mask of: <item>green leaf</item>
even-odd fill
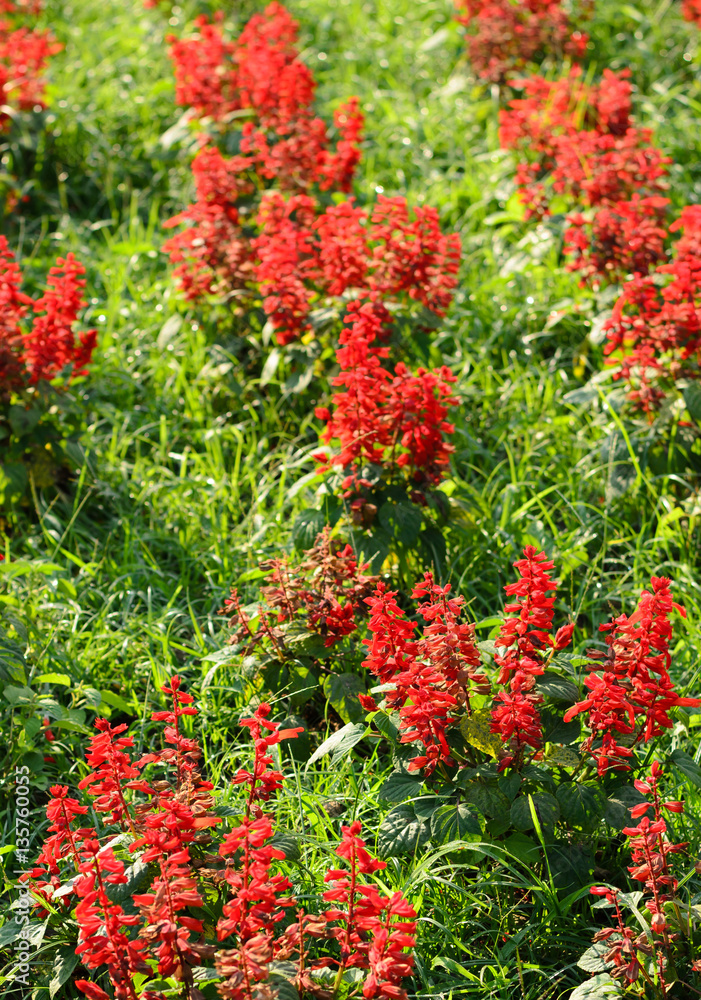
[[[315,671],[309,666],[300,660],[296,660],[290,669],[288,690],[291,707],[298,708],[305,704],[313,697],[318,688],[318,677]]]
[[[271,382],[275,375],[279,364],[282,358],[282,352],[277,348],[273,348],[266,360],[260,376],[260,386],[262,387]]]
[[[646,801],[644,796],[631,785],[620,787],[614,791],[606,803],[604,813],[605,820],[613,829],[621,830],[626,826],[630,826],[633,822],[630,812],[631,807]]]
[[[540,856],[538,845],[529,837],[523,833],[513,833],[503,841],[502,845],[508,853],[512,855],[523,863],[531,866],[538,861]]]
[[[21,405],[14,405],[9,408],[8,419],[14,433],[19,437],[29,434],[36,426],[39,421],[42,412],[37,408],[30,408],[28,409]]]
[[[21,463],[10,463],[0,466],[0,503],[9,504],[20,499],[23,495],[27,487],[28,479],[26,467]]]
[[[540,793],[532,796],[537,815],[542,827],[552,828],[560,815],[560,807],[557,799],[548,793]],[[520,795],[513,803],[511,807],[511,823],[517,830],[524,831],[533,828],[533,820],[530,809],[528,795]]]
[[[102,701],[109,705],[118,709],[124,713],[133,716],[137,714],[136,710],[122,697],[109,690],[101,689],[100,693]]]
[[[394,770],[381,786],[378,793],[378,797],[382,800],[390,802],[401,802],[408,798],[418,795],[422,786],[422,782],[403,770]]]
[[[689,754],[680,749],[676,749],[671,753],[670,758],[672,761],[696,787],[701,788],[701,768]]]
[[[415,814],[412,804],[403,804],[395,807],[386,815],[379,827],[377,845],[379,856],[385,858],[414,852],[428,841],[430,834],[429,823]]]
[[[72,685],[72,681],[69,675],[60,673],[50,672],[51,673],[40,674],[33,679],[33,682],[41,683],[56,684],[69,687]]]
[[[578,700],[579,696],[579,691],[575,684],[570,680],[552,671],[546,671],[543,675],[537,678],[536,686],[539,692],[555,701],[560,701],[572,704]]]
[[[510,805],[510,799],[498,787],[480,782],[474,782],[465,786],[464,797],[467,802],[473,805],[482,813],[487,816],[494,817],[509,813]]]
[[[605,961],[603,957],[610,949],[611,946],[608,941],[597,942],[587,949],[577,962],[577,966],[584,971],[592,973],[597,973],[605,971],[616,964],[612,961]],[[620,934],[618,938],[620,941]]]
[[[383,736],[388,740],[393,743],[397,741],[399,731],[398,726],[399,718],[396,713],[389,714],[383,711],[379,711],[373,715],[372,722]]]
[[[421,531],[419,538],[422,550],[425,554],[425,558],[439,569],[444,564],[446,556],[446,542],[443,533],[433,525],[429,525]]]
[[[466,743],[495,758],[503,745],[500,736],[490,731],[491,719],[491,713],[489,709],[474,710],[469,716],[464,716],[460,723],[460,731]]]
[[[684,401],[691,418],[697,425],[701,425],[701,385],[697,382],[693,382],[683,390]]]
[[[333,674],[326,677],[323,684],[324,693],[330,704],[345,722],[358,722],[365,718],[365,712],[358,699],[358,694],[366,694],[366,687],[360,677],[351,673]]]
[[[17,940],[21,934],[23,925],[18,923],[15,918],[5,922],[0,929],[0,948],[3,948]]]
[[[433,814],[431,818],[431,836],[433,840],[440,844],[446,843],[454,840],[466,840],[472,842],[479,842],[482,838],[485,826],[485,820],[483,814],[477,809],[469,804],[461,802],[440,806]]]
[[[133,894],[145,891],[151,883],[152,875],[149,864],[138,860],[125,870],[126,883],[106,885],[106,892],[109,899],[115,903],[124,904]]]
[[[561,714],[551,710],[541,712],[545,741],[549,743],[568,745],[578,740],[581,734],[581,723],[579,717],[575,716],[571,721],[565,723]]]
[[[79,957],[73,948],[69,947],[60,950],[54,960],[51,972],[51,977],[49,983],[49,995],[52,1000],[61,988],[68,980],[79,961]]]
[[[580,887],[590,885],[590,877],[594,867],[594,860],[592,855],[586,850],[574,844],[561,843],[547,846],[547,856],[554,884],[558,889],[570,892]]]
[[[375,533],[366,535],[360,534],[355,534],[355,538],[359,555],[359,563],[365,562],[369,563],[371,573],[380,573],[383,564],[390,553],[390,548],[389,541],[378,532]]]
[[[594,782],[577,782],[569,781],[560,784],[556,791],[556,795],[563,818],[567,823],[586,829],[591,829],[603,818],[606,806],[606,795],[601,785]]]
[[[12,685],[6,685],[3,689],[3,694],[6,700],[12,704],[30,704],[34,702],[37,697],[30,687],[24,686],[19,687]]]
[[[294,833],[287,831],[278,831],[273,836],[268,843],[275,848],[284,852],[286,861],[295,863],[301,861],[301,843],[299,837]]]
[[[295,549],[301,552],[312,548],[317,537],[324,527],[326,519],[323,511],[308,509],[300,513],[295,520],[292,530],[292,539]]]
[[[388,501],[380,506],[378,513],[378,520],[387,533],[407,547],[412,547],[416,544],[423,521],[423,515],[421,509],[413,503],[407,502],[395,503]]]
[[[569,768],[575,767],[580,764],[580,759],[577,753],[570,749],[553,744],[549,744],[544,755],[543,761],[548,767]]]
[[[306,764],[307,768],[321,758],[333,753],[332,763],[336,763],[348,754],[351,750],[369,731],[364,723],[348,723],[325,740],[314,752]]]
[[[601,973],[576,988],[570,995],[569,1000],[609,1000],[612,998],[622,996],[621,990],[618,984],[606,973]]]

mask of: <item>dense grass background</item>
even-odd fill
[[[55,255],[73,249],[87,265],[90,306],[85,319],[100,330],[99,350],[89,378],[77,388],[85,407],[85,432],[73,483],[64,493],[40,492],[6,524],[1,600],[8,637],[25,645],[32,676],[66,675],[34,684],[38,693],[78,712],[58,732],[73,774],[82,774],[76,748],[98,705],[121,721],[145,720],[166,674],[178,670],[200,694],[209,768],[225,774],[235,753],[242,692],[234,667],[210,668],[227,635],[217,611],[232,583],[253,597],[259,562],[290,547],[290,525],[299,512],[316,504],[322,482],[310,457],[318,442],[313,406],[324,390],[316,383],[297,396],[287,388],[284,362],[272,378],[261,377],[270,347],[261,346],[254,320],[187,308],[173,291],[160,225],[189,199],[192,139],[175,106],[165,36],[189,24],[194,5],[145,12],[137,0],[49,0],[44,17],[66,48],[53,60],[46,126],[12,149],[31,191],[24,214],[5,220],[7,235],[37,279]],[[428,350],[428,362],[446,361],[459,375],[460,392],[445,561],[438,570],[466,596],[477,621],[498,613],[512,562],[527,542],[543,547],[556,561],[562,583],[558,610],[577,621],[576,643],[585,649],[603,619],[630,607],[652,573],[672,576],[689,617],[678,629],[674,671],[682,688],[698,691],[701,609],[699,542],[701,503],[686,440],[623,421],[615,398],[593,391],[568,399],[601,365],[600,349],[586,339],[596,317],[612,299],[583,292],[561,266],[558,225],[525,226],[514,195],[513,163],[497,143],[498,92],[478,86],[463,55],[462,33],[448,1],[293,0],[288,6],[300,20],[305,58],[317,74],[322,114],[358,93],[367,116],[367,139],[355,194],[362,204],[381,191],[436,205],[463,240],[464,260],[456,302]],[[417,996],[559,998],[583,978],[573,964],[591,934],[586,888],[565,896],[517,861],[477,873],[437,854],[387,867],[387,884],[406,888],[421,904],[421,942]],[[592,30],[598,67],[632,67],[637,118],[657,129],[657,142],[674,157],[669,194],[676,209],[701,197],[701,57],[697,31],[681,21],[675,2],[601,3]],[[312,777],[290,757],[296,777],[288,783],[280,813],[288,826],[332,845],[339,821],[326,808],[333,800],[374,830],[382,810],[372,792],[383,780],[376,761],[354,759]],[[694,851],[699,843],[699,792],[680,786],[691,805],[683,822]],[[239,25],[256,8],[248,3],[223,6]],[[37,810],[53,777],[50,765],[35,784]],[[672,744],[690,746],[684,718],[679,719]],[[12,808],[7,802],[2,845],[12,844]],[[323,845],[306,860],[311,869],[325,862]],[[293,875],[303,896],[306,878],[297,868]],[[2,739],[22,740],[14,727]]]

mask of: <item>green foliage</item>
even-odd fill
[[[438,332],[405,347],[410,362],[450,365],[459,377],[453,471],[425,508],[378,482],[371,521],[358,524],[310,457],[319,444],[313,408],[327,390],[317,365],[328,345],[306,358],[277,356],[262,340],[261,314],[238,315],[228,304],[205,316],[176,298],[161,252],[161,223],[189,199],[190,134],[178,124],[164,36],[192,22],[194,3],[169,13],[144,10],[139,2],[48,2],[45,18],[66,48],[51,62],[49,112],[24,119],[7,139],[8,169],[31,199],[4,226],[38,277],[58,249],[82,254],[89,271],[87,322],[101,331],[92,373],[60,413],[12,409],[0,421],[0,487],[13,524],[3,524],[0,748],[5,802],[15,762],[32,766],[33,849],[38,843],[46,785],[79,777],[83,736],[97,714],[122,722],[148,718],[158,684],[178,670],[200,696],[207,769],[218,780],[241,763],[234,724],[257,695],[271,694],[279,717],[306,726],[306,742],[282,757],[291,778],[278,806],[282,826],[316,838],[303,863],[318,874],[341,824],[361,817],[387,861],[386,882],[420,900],[422,916],[414,994],[502,1000],[594,1000],[623,994],[605,970],[584,983],[575,962],[589,943],[593,924],[586,888],[594,876],[627,884],[618,835],[641,796],[624,777],[598,782],[558,749],[576,753],[581,730],[561,717],[581,693],[581,661],[560,659],[538,686],[545,699],[547,750],[543,766],[527,776],[497,775],[484,742],[488,725],[464,727],[462,751],[476,771],[462,782],[440,776],[430,788],[405,769],[405,749],[396,745],[396,719],[378,712],[367,726],[353,698],[365,682],[357,666],[364,652],[350,639],[331,665],[307,636],[288,662],[246,661],[227,645],[219,609],[232,584],[255,606],[263,561],[293,547],[304,554],[324,524],[332,525],[403,593],[429,565],[463,595],[488,644],[498,595],[523,544],[536,544],[556,561],[561,582],[558,611],[577,622],[577,653],[599,642],[598,624],[628,604],[653,573],[670,575],[689,616],[673,653],[678,689],[697,693],[700,644],[698,442],[671,412],[654,427],[623,422],[619,396],[602,380],[596,320],[612,304],[582,291],[562,267],[557,226],[525,224],[513,197],[513,162],[497,149],[497,96],[479,87],[470,73],[450,4],[303,0],[291,4],[304,32],[305,56],[318,78],[322,114],[357,92],[369,119],[357,201],[367,203],[378,190],[439,206],[444,224],[461,232],[465,261],[454,306]],[[637,114],[677,162],[671,192],[676,208],[701,196],[700,48],[694,28],[680,22],[676,4],[599,3],[592,30],[600,65],[632,66]],[[698,713],[677,713],[669,754],[688,810],[681,822],[692,860],[698,848],[701,774],[696,755]],[[73,951],[62,942],[32,1000],[75,1000]],[[699,425],[699,394],[687,387],[683,398],[689,419]],[[14,812],[6,806],[2,844],[13,844]],[[12,943],[13,923],[0,926],[2,947]],[[529,796],[541,826],[544,847],[534,826]]]

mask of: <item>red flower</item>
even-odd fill
[[[701,357],[701,208],[695,205],[684,208],[680,217],[670,228],[671,232],[682,231],[670,263],[659,265],[653,275],[637,275],[625,284],[605,329],[607,337],[604,352],[617,367],[613,378],[626,380],[630,385],[629,398],[635,407],[649,414],[660,407],[668,389],[679,379],[698,380],[701,376],[699,361]]]
[[[429,597],[417,609],[426,623],[421,639],[416,639],[414,625],[406,619],[396,602],[394,592],[387,591],[383,583],[378,584],[375,594],[366,600],[372,610],[368,628],[372,637],[363,641],[370,651],[363,665],[372,671],[383,685],[393,685],[386,695],[387,708],[399,709],[401,743],[420,743],[425,751],[410,760],[410,770],[424,769],[429,776],[439,764],[450,765],[454,763],[447,735],[449,728],[459,722],[460,714],[470,710],[470,693],[486,693],[490,685],[480,670],[480,659],[474,638],[474,626],[458,621],[465,600],[461,597],[449,598],[450,587],[435,585],[432,574],[427,573],[423,582],[414,589],[414,598]]]
[[[566,5],[559,0],[523,0],[519,3],[513,3],[508,0],[456,0],[460,15],[458,19],[469,31],[467,41],[470,60],[476,73],[485,81],[500,82],[513,70],[522,67],[543,53],[564,52],[575,58],[581,58],[586,50],[588,36],[574,28]],[[579,4],[581,18],[589,15],[592,3],[586,1]]]
[[[520,580],[504,587],[507,596],[518,598],[515,602],[505,605],[505,612],[515,617],[506,617],[495,641],[495,648],[507,650],[504,654],[495,654],[495,661],[500,670],[497,683],[509,686],[509,690],[498,692],[492,712],[491,732],[498,734],[509,749],[500,763],[500,769],[510,766],[520,768],[524,762],[527,746],[536,752],[542,748],[543,734],[537,706],[542,699],[535,689],[535,678],[543,674],[552,655],[569,644],[573,630],[571,625],[560,628],[553,639],[551,635],[555,597],[547,595],[558,586],[549,573],[555,566],[532,546],[525,546],[523,558],[514,564],[520,575]]]
[[[675,706],[701,706],[701,699],[679,697],[675,692],[669,673],[671,658],[669,651],[672,627],[669,617],[674,608],[685,614],[682,608],[672,600],[669,579],[652,577],[652,592],[644,590],[635,613],[629,619],[624,613],[600,629],[612,633],[606,637],[609,653],[604,666],[595,661],[589,667],[590,673],[585,682],[589,695],[564,715],[565,722],[585,711],[590,734],[583,746],[597,761],[599,774],[604,775],[609,767],[628,771],[633,750],[619,742],[618,735],[628,736],[633,744],[649,741],[673,725],[669,712]]]

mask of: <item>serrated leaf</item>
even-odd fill
[[[604,812],[604,817],[607,823],[615,829],[621,830],[633,822],[630,812],[632,807],[646,800],[644,796],[631,785],[618,788],[607,801]]]
[[[106,892],[109,899],[115,903],[124,904],[133,894],[145,891],[151,882],[152,876],[149,864],[138,860],[125,870],[126,883],[107,885]]]
[[[311,548],[325,525],[326,519],[325,515],[322,511],[311,509],[300,512],[295,521],[292,528],[292,540],[295,548],[299,551],[305,551]]]
[[[606,795],[601,785],[591,782],[574,782],[570,781],[560,784],[556,791],[556,795],[563,819],[570,824],[587,829],[592,828],[604,815],[606,804]]]
[[[379,856],[385,858],[413,852],[428,842],[430,831],[428,822],[418,817],[411,804],[403,804],[394,807],[384,818],[379,828],[377,844]]]
[[[547,748],[544,755],[543,762],[547,765],[551,767],[569,768],[578,766],[580,763],[580,757],[571,749],[551,744]]]
[[[670,759],[695,786],[701,788],[701,768],[692,757],[681,749],[676,749],[670,754]]]
[[[543,827],[552,828],[559,817],[560,813],[560,807],[557,799],[548,793],[540,793],[532,796],[533,802],[539,821]],[[510,813],[512,825],[518,830],[525,831],[533,828],[533,820],[530,809],[529,796],[521,794],[512,804]]]
[[[691,418],[695,423],[701,425],[701,385],[697,382],[693,382],[683,390],[684,401]]]
[[[503,745],[499,735],[490,732],[491,714],[489,709],[474,710],[469,716],[464,716],[460,723],[460,731],[466,743],[495,758]]]
[[[563,719],[562,714],[551,710],[541,712],[541,717],[544,734],[544,738],[547,743],[568,745],[578,740],[581,734],[581,723],[578,715],[566,723]]]
[[[14,433],[19,437],[27,435],[35,428],[39,421],[42,412],[37,408],[32,407],[28,409],[21,405],[14,405],[9,408],[8,419]]]
[[[399,730],[399,717],[397,713],[393,713],[389,714],[383,711],[380,711],[374,714],[372,721],[381,734],[393,744],[397,741]]]
[[[485,818],[479,810],[467,803],[462,802],[446,804],[436,809],[431,818],[431,836],[433,840],[440,844],[456,840],[466,840],[472,842],[479,842],[482,838],[485,825]]]
[[[555,701],[560,701],[572,704],[578,700],[579,696],[579,691],[575,684],[570,680],[552,671],[546,671],[543,675],[537,678],[536,685],[540,693]]]
[[[533,840],[524,833],[519,833],[512,834],[504,840],[502,845],[507,852],[512,855],[524,864],[532,865],[539,859],[539,847]]]
[[[68,980],[70,976],[80,959],[74,949],[69,947],[59,951],[53,963],[49,985],[49,995],[52,1000],[61,988]]]
[[[395,503],[388,501],[380,506],[378,513],[378,520],[387,533],[408,547],[412,547],[417,541],[423,522],[423,515],[421,509],[411,502],[403,502]]]
[[[418,780],[407,772],[402,770],[398,770],[391,773],[379,789],[378,796],[381,800],[392,802],[401,802],[408,798],[418,795],[423,783]]]
[[[348,723],[325,740],[314,752],[306,764],[307,768],[320,759],[333,753],[332,763],[336,763],[348,754],[355,745],[365,736],[368,731],[365,723]]]
[[[465,801],[473,805],[486,816],[495,817],[509,813],[510,805],[510,799],[497,787],[480,782],[472,782],[464,787],[464,795]]]
[[[609,1000],[616,997],[622,996],[621,990],[618,984],[606,973],[601,973],[577,987],[570,995],[569,1000]]]
[[[268,842],[272,846],[284,852],[286,860],[292,862],[299,862],[301,858],[301,845],[299,837],[292,832],[282,831],[277,831]]]
[[[366,686],[357,674],[345,673],[343,674],[332,674],[326,677],[323,684],[324,693],[330,704],[345,722],[360,722],[365,716],[365,712],[358,699],[358,694],[366,694]]]
[[[597,942],[587,949],[577,962],[577,966],[586,972],[597,973],[605,971],[611,968],[616,964],[612,961],[606,962],[603,957],[610,949],[611,946],[608,941]],[[620,935],[616,935],[616,939],[620,940]]]

